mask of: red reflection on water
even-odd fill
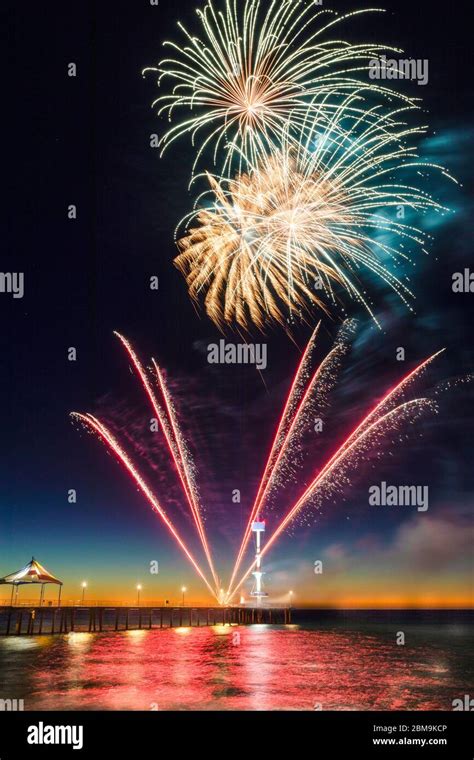
[[[9,665],[8,674],[18,695],[20,683],[25,696],[25,709],[160,710],[182,709],[191,710],[315,710],[319,703],[324,710],[450,709],[452,701],[464,688],[448,664],[449,649],[436,646],[397,646],[393,638],[355,631],[325,630],[303,630],[293,627],[248,626],[159,630],[104,634],[79,633],[61,637],[37,637],[26,640],[14,639],[4,640],[2,652]],[[3,692],[8,693],[8,682],[3,681]]]

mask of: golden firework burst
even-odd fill
[[[376,320],[369,300],[364,274],[373,273],[391,287],[410,308],[411,294],[406,275],[394,273],[401,261],[410,262],[409,247],[424,250],[425,236],[421,230],[398,219],[396,211],[401,207],[408,212],[446,211],[427,193],[403,179],[402,172],[413,173],[416,177],[443,168],[417,159],[415,147],[407,147],[408,138],[425,130],[421,127],[410,127],[400,121],[401,111],[390,111],[385,118],[378,118],[376,109],[366,113],[363,121],[355,115],[353,105],[357,96],[352,95],[341,104],[337,113],[328,119],[318,118],[312,132],[304,129],[305,138],[295,142],[288,128],[283,134],[281,147],[274,149],[247,172],[242,172],[232,179],[207,175],[212,195],[212,203],[199,200],[196,208],[185,221],[187,232],[178,241],[179,254],[174,262],[185,276],[190,295],[197,302],[203,300],[207,313],[220,328],[235,323],[248,330],[251,323],[263,330],[270,321],[285,324],[316,306],[326,311],[340,299],[343,292],[363,304]]]

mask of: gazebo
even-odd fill
[[[57,578],[47,571],[45,567],[40,564],[33,556],[31,561],[19,571],[12,573],[0,579],[0,584],[12,584],[11,605],[13,605],[13,596],[15,588],[17,597],[19,585],[34,584],[41,584],[41,590],[39,606],[43,604],[44,586],[47,584],[55,584],[59,586],[58,607],[61,599],[61,592],[63,583]]]

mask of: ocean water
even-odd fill
[[[422,616],[394,613],[390,615],[345,614],[342,618],[324,614],[321,619],[299,616],[300,622],[287,626],[260,625],[142,630],[113,633],[74,633],[59,635],[0,637],[0,698],[24,699],[24,710],[407,710],[452,710],[452,700],[474,692],[474,675],[471,654],[473,625],[472,617],[460,614]],[[406,645],[396,645],[397,632],[404,632]]]

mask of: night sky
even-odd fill
[[[248,339],[268,343],[268,367],[260,374],[251,366],[211,366],[206,361],[207,346],[222,337],[214,325],[191,305],[182,276],[173,265],[175,224],[192,208],[194,194],[187,189],[194,149],[184,137],[161,159],[149,140],[162,126],[150,106],[157,94],[156,77],[141,77],[142,68],[158,63],[163,39],[176,38],[176,21],[192,19],[197,2],[132,2],[68,3],[52,1],[46,5],[25,1],[10,10],[13,25],[7,79],[13,86],[16,107],[4,96],[8,188],[1,271],[25,272],[25,293],[22,300],[0,293],[2,382],[0,576],[21,568],[33,555],[65,582],[64,599],[78,599],[82,580],[88,581],[88,595],[97,599],[130,599],[139,581],[145,598],[178,600],[183,582],[193,602],[209,600],[205,589],[146,502],[104,447],[69,418],[70,411],[92,411],[122,429],[126,425],[157,463],[151,470],[164,505],[182,512],[172,474],[166,474],[159,443],[146,438],[151,415],[113,330],[126,334],[146,363],[153,354],[165,369],[195,458],[209,536],[221,574],[227,580],[289,381],[313,326],[296,328],[293,342],[278,328]],[[444,393],[439,416],[420,427],[424,435],[357,473],[350,488],[286,535],[266,557],[266,585],[272,599],[282,601],[293,588],[296,603],[334,606],[467,606],[470,592],[472,503],[472,392],[464,389]],[[411,57],[429,59],[429,85],[395,84],[422,98],[430,128],[419,152],[446,165],[463,187],[442,181],[430,190],[454,211],[430,230],[435,237],[430,256],[419,258],[411,277],[416,313],[411,315],[386,289],[375,290],[381,332],[355,304],[347,304],[349,314],[360,319],[359,332],[328,415],[327,433],[315,449],[315,465],[327,456],[375,398],[422,359],[442,347],[448,349],[424,380],[422,388],[474,371],[472,320],[473,293],[452,293],[451,274],[472,265],[472,84],[469,71],[471,22],[456,5],[439,12],[429,0],[383,2],[388,13],[345,24],[345,38],[398,45]],[[408,507],[375,509],[367,504],[367,487],[382,482],[430,485],[430,508],[425,514]],[[323,317],[319,357],[330,347],[341,320]],[[327,0],[325,6],[345,11],[365,4]],[[67,205],[77,205],[78,219],[67,220]],[[313,574],[314,560],[324,560],[323,576]],[[68,62],[77,63],[78,77],[67,77]],[[157,559],[161,573],[150,576],[149,562]],[[159,276],[159,291],[149,290],[150,276]],[[406,348],[406,362],[395,360],[398,346]],[[67,361],[68,347],[77,348],[77,362]],[[77,489],[77,504],[68,503],[68,489]],[[241,504],[232,503],[232,489],[241,489]],[[241,340],[229,331],[227,340]]]

